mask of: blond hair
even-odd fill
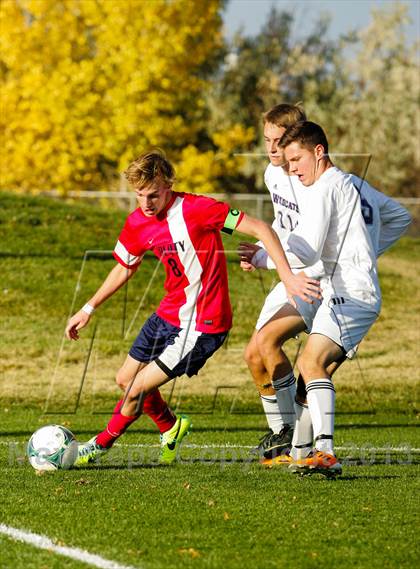
[[[124,173],[126,178],[137,190],[149,185],[157,179],[161,180],[169,186],[172,186],[175,180],[175,169],[166,157],[163,151],[158,148],[142,154],[128,166]]]
[[[278,127],[287,128],[298,122],[305,121],[307,120],[304,110],[299,104],[294,105],[283,103],[285,104],[279,104],[273,107],[265,113],[263,115],[263,124],[270,123],[275,125]]]

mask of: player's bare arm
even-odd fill
[[[138,265],[133,268],[128,268],[124,267],[120,264],[116,264],[100,287],[94,295],[81,310],[71,317],[67,325],[65,332],[66,337],[70,340],[77,340],[79,337],[79,330],[86,326],[89,322],[93,311],[97,308],[125,284],[137,270]]]
[[[260,220],[244,215],[239,223],[236,227],[237,231],[251,235],[262,242],[268,254],[274,262],[277,271],[286,288],[292,306],[296,306],[292,296],[298,296],[307,302],[312,303],[314,298],[320,298],[319,281],[309,278],[303,273],[294,275],[291,270],[280,241],[277,235],[271,226]]]

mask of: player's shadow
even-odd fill
[[[207,465],[221,465],[223,467],[235,464],[243,464],[250,465],[255,461],[245,457],[232,459],[222,458],[199,458],[183,459],[171,465],[160,464],[155,462],[135,463],[129,464],[121,462],[119,465],[118,463],[112,464],[100,463],[77,467],[77,470],[84,472],[106,470],[123,470],[166,469],[172,468],[177,465],[184,465],[197,464],[201,463]]]
[[[372,475],[366,474],[362,475],[358,474],[351,474],[336,476],[326,476],[320,473],[315,474],[296,475],[295,479],[301,481],[305,481],[309,480],[313,482],[325,483],[326,482],[332,483],[357,482],[363,482],[375,480],[391,480],[403,478],[398,475]]]
[[[362,466],[370,467],[378,465],[384,466],[418,466],[420,463],[419,457],[412,457],[411,460],[406,457],[403,459],[401,458],[399,459],[394,456],[391,458],[383,458],[375,459],[371,461],[368,459],[359,459],[353,458],[340,460],[341,464],[345,467],[349,467]]]
[[[351,474],[343,476],[343,475],[333,478],[329,479],[329,480],[346,482],[347,481],[355,482],[360,481],[360,482],[364,481],[381,480],[388,480],[399,479],[403,476],[386,474],[382,475],[372,475],[366,474],[362,475],[358,474],[350,475]]]
[[[110,470],[123,470],[156,469],[165,469],[169,468],[169,465],[166,465],[154,463],[130,464],[131,465],[123,464],[101,464],[94,464],[85,466],[77,467],[77,470],[83,472],[97,471]]]

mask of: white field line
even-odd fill
[[[38,548],[47,550],[73,559],[101,569],[135,569],[134,567],[120,564],[110,560],[105,559],[98,555],[90,553],[82,549],[57,545],[52,540],[45,536],[27,531],[25,531],[2,524],[0,524],[0,534],[3,534],[15,540],[24,542]]]
[[[353,446],[335,446],[335,449],[339,451],[365,451],[367,450],[375,452],[406,452],[408,451],[416,453],[420,453],[420,448],[405,446],[395,447],[391,446],[385,447],[374,447],[367,444],[360,447],[355,445]],[[181,446],[184,448],[199,449],[255,449],[257,445],[241,445],[228,443],[224,444],[191,444],[185,443]],[[138,443],[134,444],[128,443],[116,443],[115,447],[151,448],[160,448],[160,444],[146,444]],[[0,445],[22,444],[22,441],[0,441]]]

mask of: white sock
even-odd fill
[[[295,401],[295,406],[296,420],[292,443],[292,448],[290,454],[294,460],[297,460],[306,457],[312,449],[313,443],[313,429],[311,417],[308,407],[308,405]]]
[[[262,404],[266,417],[269,428],[275,433],[279,433],[283,425],[277,402],[276,395],[260,395]]]
[[[294,404],[296,392],[296,380],[293,371],[281,378],[276,379],[272,381],[273,386],[276,392],[276,396],[281,419],[283,426],[287,424],[294,428],[295,420],[295,413]]]
[[[334,454],[333,445],[334,423],[335,397],[335,390],[330,377],[312,380],[306,384],[308,405],[311,417],[313,427],[315,444],[316,449],[327,453]]]

